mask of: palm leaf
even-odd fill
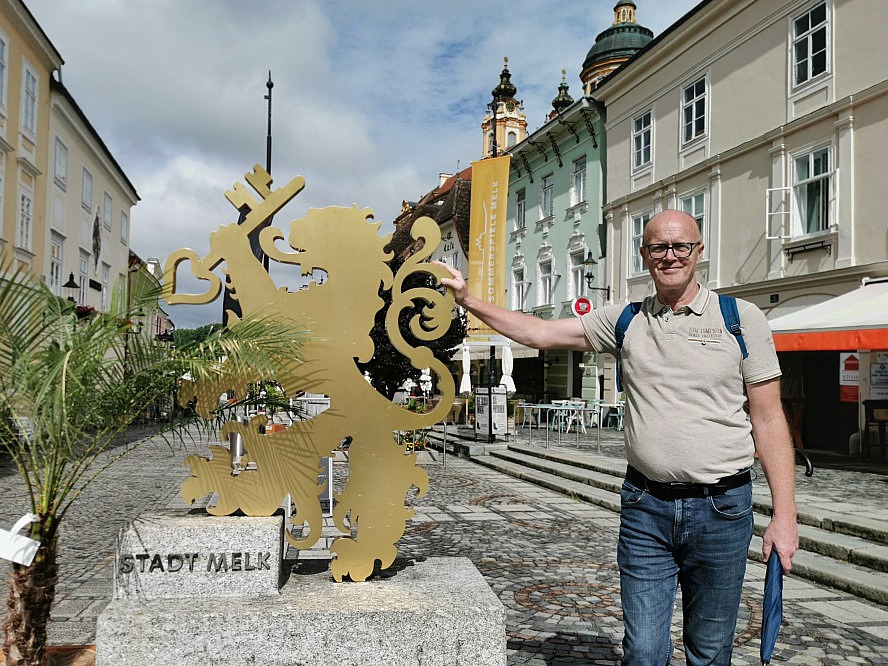
[[[115,455],[97,466],[97,458],[119,440],[121,433],[153,403],[176,394],[185,376],[211,386],[282,378],[298,359],[305,332],[301,327],[266,314],[242,320],[198,343],[174,350],[159,347],[150,335],[135,335],[131,321],[142,302],[120,316],[102,314],[79,320],[72,303],[60,299],[26,271],[12,269],[0,262],[6,269],[0,282],[0,441],[9,452],[27,488],[32,511],[42,518],[32,526],[32,537],[49,544],[54,538],[59,523],[83,488],[106,467],[130,449],[125,446],[115,448]],[[159,424],[175,432],[183,421],[171,420]],[[215,405],[204,402],[198,409],[207,418]]]

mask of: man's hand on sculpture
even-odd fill
[[[457,269],[444,262],[435,260],[437,261],[431,262],[443,267],[453,277],[449,278],[442,278],[440,283],[444,286],[452,290],[456,302],[460,305],[464,305],[465,299],[469,294],[468,287],[461,272]]]

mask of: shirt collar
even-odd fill
[[[684,308],[697,315],[701,315],[708,303],[712,292],[698,283],[699,288],[698,292],[695,296],[691,303],[678,309],[680,310]],[[654,298],[654,304],[653,312],[656,314],[662,313],[668,306],[660,302],[655,293]]]

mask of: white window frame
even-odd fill
[[[570,274],[570,288],[569,298],[577,298],[586,295],[585,268],[583,262],[585,258],[585,250],[573,251],[569,256]]]
[[[63,280],[64,246],[64,238],[55,232],[51,232],[51,245],[49,275],[49,289],[57,296],[61,296],[61,287]]]
[[[526,188],[521,188],[516,191],[515,206],[515,218],[516,230],[525,229],[526,227]]]
[[[92,175],[88,169],[85,166],[82,170],[81,205],[88,212],[92,212],[92,199],[93,179]]]
[[[458,250],[454,250],[451,254],[449,258],[446,258],[447,262],[453,267],[458,270],[463,271],[461,256],[462,253]]]
[[[9,58],[9,40],[7,36],[4,32],[0,31],[0,108],[5,116],[8,94],[8,80]]]
[[[123,245],[128,245],[129,233],[129,219],[128,215],[125,211],[121,211],[120,216],[120,240]]]
[[[525,271],[524,266],[512,269],[512,309],[518,311],[522,311],[526,308],[527,290],[528,284],[525,279]]]
[[[113,201],[111,195],[106,191],[104,194],[102,214],[102,218],[103,226],[106,231],[110,232],[112,227],[112,217]]]
[[[805,86],[812,81],[828,76],[831,71],[830,44],[831,36],[831,20],[829,8],[829,3],[824,0],[811,6],[805,11],[794,17],[791,22],[791,47],[790,62],[792,87],[797,88]],[[815,14],[819,9],[823,9],[823,19],[812,27],[811,22]],[[815,43],[818,39],[818,35],[822,35],[822,46],[815,52]],[[815,64],[819,64],[820,70],[813,74],[812,70]],[[799,25],[805,20],[808,25]],[[804,49],[804,54],[800,53],[800,49]],[[818,63],[822,58],[822,64]]]
[[[833,153],[831,144],[824,144],[791,156],[792,184],[792,236],[797,237],[828,232],[835,223],[835,211],[834,202],[836,194],[835,188],[836,184]],[[819,192],[815,195],[819,201],[815,206],[820,220],[814,229],[810,229],[808,198],[812,189],[820,185]],[[813,171],[819,167],[817,160],[824,157],[827,162],[825,171],[820,164],[820,171],[812,175]],[[799,167],[803,160],[808,170],[804,176],[800,176]]]
[[[586,202],[586,155],[572,161],[571,165],[570,182],[570,205],[575,206],[580,204]]]
[[[633,119],[632,132],[632,166],[633,170],[639,170],[647,168],[652,165],[653,157],[653,142],[652,138],[653,130],[653,116],[652,109],[649,109]]]
[[[707,76],[702,75],[687,85],[683,86],[681,94],[681,146],[687,146],[705,137],[708,133],[709,101],[709,86]],[[697,89],[702,86],[702,90]]]
[[[554,216],[554,174],[549,174],[541,178],[540,185],[540,219],[543,220]]]
[[[20,185],[19,198],[18,221],[18,227],[16,237],[16,246],[27,251],[32,251],[34,222],[34,194],[32,190],[24,185]]]
[[[88,285],[89,279],[89,253],[81,249],[79,255],[79,272],[78,283],[79,287],[78,294],[78,304],[83,305],[87,304]]]
[[[704,253],[706,253],[708,227],[707,210],[707,193],[705,189],[689,193],[680,198],[680,206],[682,210],[690,215],[695,219],[700,233],[700,237],[704,245]]]
[[[36,138],[38,121],[39,97],[39,78],[36,72],[31,68],[29,64],[25,63],[23,67],[22,76],[22,114],[20,124],[22,130],[32,138]]]
[[[638,275],[644,273],[646,269],[641,254],[641,249],[643,241],[644,230],[651,217],[651,211],[642,211],[631,216],[632,232],[630,249],[631,255],[631,265],[633,275]]]
[[[55,137],[54,164],[54,181],[62,190],[66,190],[67,182],[68,156],[68,149],[64,142],[59,137]]]
[[[101,294],[102,312],[108,312],[110,307],[110,283],[111,267],[109,264],[102,262],[101,279],[101,284],[102,290]]]
[[[554,304],[554,288],[555,276],[553,263],[552,259],[547,257],[538,261],[538,305],[550,305]]]

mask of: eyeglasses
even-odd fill
[[[657,259],[664,258],[671,248],[673,255],[677,258],[685,258],[689,257],[695,246],[700,245],[700,242],[680,242],[672,244],[650,244],[643,246],[650,257]]]

